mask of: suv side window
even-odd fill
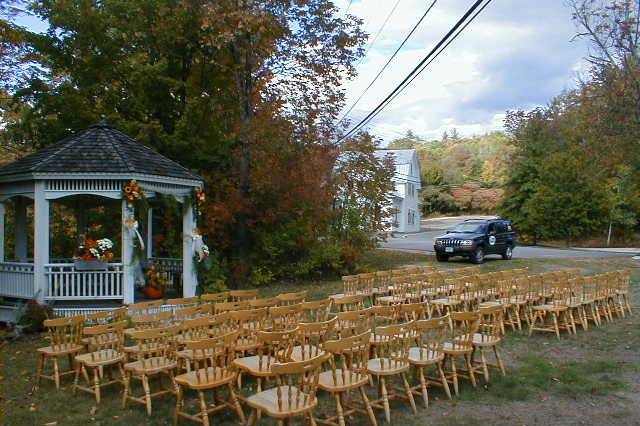
[[[496,225],[496,233],[501,234],[506,232],[506,227],[504,222],[497,222]]]
[[[489,234],[489,235],[496,232],[496,224],[494,223],[489,223],[487,229],[487,234]]]

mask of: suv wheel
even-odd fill
[[[511,260],[513,255],[513,249],[511,246],[507,246],[506,250],[505,251],[502,255],[502,258],[505,260]]]
[[[476,264],[480,264],[484,262],[484,258],[485,254],[484,253],[484,249],[481,247],[477,247],[475,251],[472,254],[470,259],[472,263]]]
[[[448,254],[436,253],[436,260],[439,262],[447,262],[449,258]]]

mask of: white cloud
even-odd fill
[[[409,129],[426,138],[439,137],[443,131],[456,127],[462,135],[467,135],[500,129],[506,109],[530,108],[547,103],[555,95],[574,86],[577,75],[585,70],[583,58],[586,54],[586,44],[571,40],[576,31],[568,9],[559,0],[494,0],[485,10],[436,61],[370,123],[370,130],[388,141]],[[404,77],[438,41],[473,2],[460,0],[440,0],[392,63],[349,115],[355,123],[374,108]],[[430,1],[402,0],[399,6],[375,44],[358,68],[359,76],[345,85],[347,92],[347,106],[351,105],[373,78],[427,7]],[[363,18],[365,30],[373,37],[393,6],[394,1],[354,0],[348,12]],[[337,4],[345,8],[349,0],[340,0]]]

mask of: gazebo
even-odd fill
[[[152,199],[160,194],[174,198],[182,204],[182,259],[164,259],[164,263],[175,272],[181,270],[183,297],[195,296],[197,283],[194,252],[197,236],[194,195],[203,188],[203,180],[180,165],[145,146],[103,121],[76,135],[70,137],[0,168],[0,298],[13,301],[35,298],[41,301],[63,301],[89,307],[99,301],[134,303],[136,276],[140,276],[135,244],[148,245],[145,255],[151,259],[153,207],[147,210],[148,229],[138,231],[136,204],[125,198],[123,189],[129,184],[135,185],[146,199]],[[99,270],[81,268],[71,258],[53,259],[50,255],[50,205],[55,200],[60,201],[71,200],[82,209],[84,203],[121,203],[121,223],[120,256],[109,261]],[[13,242],[13,258],[9,262],[5,256],[5,225],[6,203],[12,200],[15,235]],[[31,239],[27,223],[27,207],[32,213],[33,229],[32,250],[28,250],[28,243]]]

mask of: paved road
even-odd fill
[[[381,245],[384,248],[416,251],[429,253],[433,253],[433,241],[435,237],[443,234],[446,229],[451,228],[461,221],[471,217],[449,217],[425,220],[422,225],[423,231],[418,233],[397,235]],[[591,250],[561,249],[533,246],[518,246],[514,251],[513,258],[598,258],[614,256],[630,256],[630,254],[595,251]]]

